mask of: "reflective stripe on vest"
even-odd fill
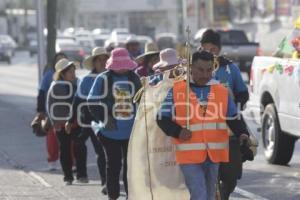
[[[221,149],[227,149],[229,148],[229,144],[227,143],[192,143],[190,144],[177,144],[176,146],[176,150],[179,151],[184,151],[199,150],[203,150],[210,149],[214,150]]]
[[[210,130],[227,130],[227,124],[225,123],[206,123],[202,124],[194,124],[190,125],[190,131],[195,132],[195,131]]]

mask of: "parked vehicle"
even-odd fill
[[[28,50],[29,50],[30,57],[33,57],[36,53],[37,55],[38,49],[38,44],[37,40],[30,40],[29,42],[29,46]]]
[[[70,28],[66,28],[63,32],[63,35],[74,36],[76,29],[73,27],[68,27]]]
[[[92,33],[94,36],[101,35],[110,35],[111,31],[108,29],[101,28],[97,28],[93,30]]]
[[[3,34],[4,35],[0,35],[0,39],[2,44],[6,43],[5,44],[6,48],[8,48],[11,52],[12,55],[10,56],[14,56],[15,55],[15,51],[17,47],[17,45],[13,38],[11,36]]]
[[[174,49],[176,48],[177,38],[175,34],[171,33],[162,33],[157,35],[156,36],[156,42],[159,49],[160,50],[162,50],[166,48],[174,48]]]
[[[92,50],[95,46],[95,44],[93,38],[89,37],[79,37],[81,38],[76,38],[77,43],[83,48],[86,53],[91,54]]]
[[[269,163],[285,165],[288,164],[292,157],[295,143],[300,136],[300,60],[285,59],[272,57],[255,57],[252,66],[250,81],[250,99],[247,105],[247,109],[249,109],[256,122],[260,124],[263,144],[265,155]]]
[[[77,61],[80,63],[82,62],[84,58],[87,53],[84,51],[83,47],[80,46],[76,41],[69,39],[57,39],[56,42],[56,52],[62,52],[67,55],[67,56],[70,60]]]
[[[143,52],[144,50],[145,44],[148,43],[153,43],[153,39],[151,37],[144,35],[138,35],[136,36],[138,41],[139,41],[141,49],[142,49]]]
[[[220,34],[222,48],[220,53],[231,59],[237,64],[242,72],[246,72],[248,75],[250,78],[251,64],[254,57],[255,56],[259,56],[261,53],[260,46],[259,48],[259,43],[251,42],[249,42],[248,38],[243,30],[237,30],[233,29],[229,30],[223,30],[219,29],[215,30]],[[196,33],[194,37],[195,41],[198,45],[199,46],[201,38],[203,34],[203,33],[208,29],[205,28],[201,29]]]
[[[127,38],[131,35],[128,29],[124,28],[117,28],[113,30],[109,39],[109,41],[115,43],[116,46],[121,46],[125,43]]]
[[[92,32],[94,42],[95,46],[102,47],[106,46],[105,45],[105,41],[109,39],[111,34],[111,31],[109,29],[97,28],[99,29],[94,29]]]
[[[5,61],[9,64],[11,64],[12,51],[11,50],[7,44],[8,43],[4,43],[0,41],[0,61]]]
[[[106,46],[105,45],[105,41],[109,39],[110,36],[108,35],[95,35],[93,36],[94,40],[95,46],[102,47]]]

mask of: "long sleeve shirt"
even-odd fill
[[[46,112],[46,101],[47,93],[50,87],[51,83],[53,79],[54,71],[55,73],[54,69],[50,68],[52,69],[47,70],[43,76],[39,88],[37,100],[37,112]]]
[[[230,91],[231,95],[234,100],[235,103],[242,108],[243,108],[249,98],[249,95],[247,87],[242,78],[241,73],[239,69],[236,65],[225,59],[223,62],[220,62],[220,66],[216,72],[214,74],[214,79],[217,80],[226,87],[231,90]]]
[[[101,134],[106,137],[119,140],[128,139],[130,135],[134,121],[136,110],[135,105],[131,102],[134,96],[141,86],[140,80],[137,75],[132,72],[131,77],[132,75],[133,80],[130,79],[128,74],[117,74],[111,71],[107,71],[97,76],[89,93],[88,100],[89,104],[89,109],[96,121],[104,124],[105,126],[101,131],[100,135]],[[111,76],[111,80],[108,80],[107,76]],[[108,124],[111,124],[110,128],[107,128]]]
[[[98,74],[92,72],[85,76],[79,81],[76,93],[74,97],[73,104],[73,113],[72,118],[68,121],[71,122],[76,122],[74,121],[80,122],[79,125],[83,124],[84,125],[89,127],[93,118],[88,109],[87,101],[89,93],[93,85],[95,79]]]

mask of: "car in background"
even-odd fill
[[[13,55],[12,54],[12,50],[7,42],[0,38],[0,61],[5,61],[9,64],[11,64],[11,59]]]
[[[30,57],[32,57],[36,54],[38,53],[38,44],[37,40],[30,40],[29,42],[29,46],[28,50],[29,50]]]
[[[115,43],[118,47],[120,42],[124,44],[129,36],[131,36],[131,35],[128,29],[126,28],[117,28],[113,30],[110,36],[110,41]]]
[[[70,28],[66,28],[62,33],[63,35],[68,36],[74,36],[75,32],[75,28],[73,27],[68,27]]]
[[[17,45],[13,38],[10,36],[5,34],[1,34],[3,35],[0,35],[0,41],[1,39],[2,43],[5,43],[5,47],[6,45],[8,49],[12,52],[12,56],[13,56],[15,55],[15,51],[17,47]]]
[[[117,29],[113,29],[112,33],[111,33],[109,38],[105,41],[104,46],[109,52],[113,49],[117,47],[124,47],[127,39],[128,38],[132,35],[127,28],[115,28]]]
[[[57,36],[56,41],[67,43],[76,43],[76,38],[73,36],[68,36],[65,35],[61,36]]]
[[[161,33],[157,35],[156,36],[156,42],[159,49],[160,50],[162,50],[168,48],[172,48],[176,49],[177,37],[174,33]]]
[[[93,39],[94,38],[88,37],[79,37],[81,38],[76,38],[77,43],[83,48],[85,52],[89,54],[91,53],[93,48],[95,47],[95,43]]]
[[[84,38],[93,36],[92,35],[92,34],[89,30],[81,29],[83,28],[80,29],[75,31],[74,36],[76,38],[84,37],[82,38]]]
[[[111,31],[109,29],[97,28],[93,30],[92,33],[94,36],[97,35],[110,35]]]
[[[95,46],[102,47],[106,46],[105,45],[105,41],[108,40],[110,36],[108,35],[94,35],[93,37]]]
[[[144,51],[145,44],[149,43],[153,43],[153,39],[151,37],[144,35],[137,35],[136,37],[140,44],[141,49]]]
[[[110,37],[110,33],[111,33],[109,29],[101,29],[97,28],[99,29],[94,29],[92,32],[92,34],[95,46],[102,47],[106,46],[105,45],[105,41],[109,39]]]
[[[83,60],[87,53],[85,52],[83,47],[78,44],[75,40],[63,38],[58,38],[56,41],[56,52],[61,52],[65,54],[70,60],[80,62],[78,63],[82,63]]]
[[[254,57],[257,56],[261,55],[261,51],[260,48],[259,43],[251,42],[248,39],[244,31],[243,30],[231,29],[227,30],[217,29],[215,30],[220,34],[222,47],[221,50],[221,54],[224,55],[235,62],[239,67],[242,72],[246,72],[248,74],[248,78],[250,78],[251,64]],[[203,34],[203,33],[208,29],[204,28],[198,31],[194,36],[195,44],[199,46],[201,38]]]
[[[87,30],[81,29],[76,32],[75,33],[74,37],[75,37],[77,43],[83,48],[84,48],[84,51],[88,53],[89,54],[90,54],[92,50],[95,46],[95,45],[91,32]]]

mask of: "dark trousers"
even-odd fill
[[[77,165],[77,170],[81,172],[81,174],[77,174],[77,178],[86,177],[87,177],[87,153],[86,140],[90,137],[91,140],[96,154],[97,156],[97,164],[102,184],[102,185],[106,183],[106,162],[105,155],[103,147],[101,143],[96,136],[91,128],[82,128],[80,133],[77,137],[75,141],[75,154],[79,156],[78,158]]]
[[[128,193],[127,178],[127,156],[128,144],[129,140],[128,139],[124,140],[118,140],[112,139],[102,136],[99,137],[104,147],[106,155],[107,161],[107,183],[108,197],[112,199],[116,199],[119,197],[120,193],[120,181],[119,183],[121,169],[122,167],[122,160],[123,162],[123,180],[124,186],[126,193]]]
[[[219,187],[221,195],[221,199],[224,200],[228,200],[230,195],[234,190],[237,184],[237,180],[241,178],[242,172],[242,163],[239,140],[232,136],[231,138],[230,136],[229,147],[229,162],[227,163],[222,163],[220,164],[219,173],[220,183]]]
[[[75,133],[68,134],[66,133],[64,128],[59,131],[56,132],[56,136],[57,136],[59,142],[60,154],[60,161],[61,165],[64,175],[64,181],[73,181],[72,162],[72,150],[71,152],[72,146],[72,142],[75,138]],[[75,153],[75,160],[77,161],[78,158],[77,157]]]

